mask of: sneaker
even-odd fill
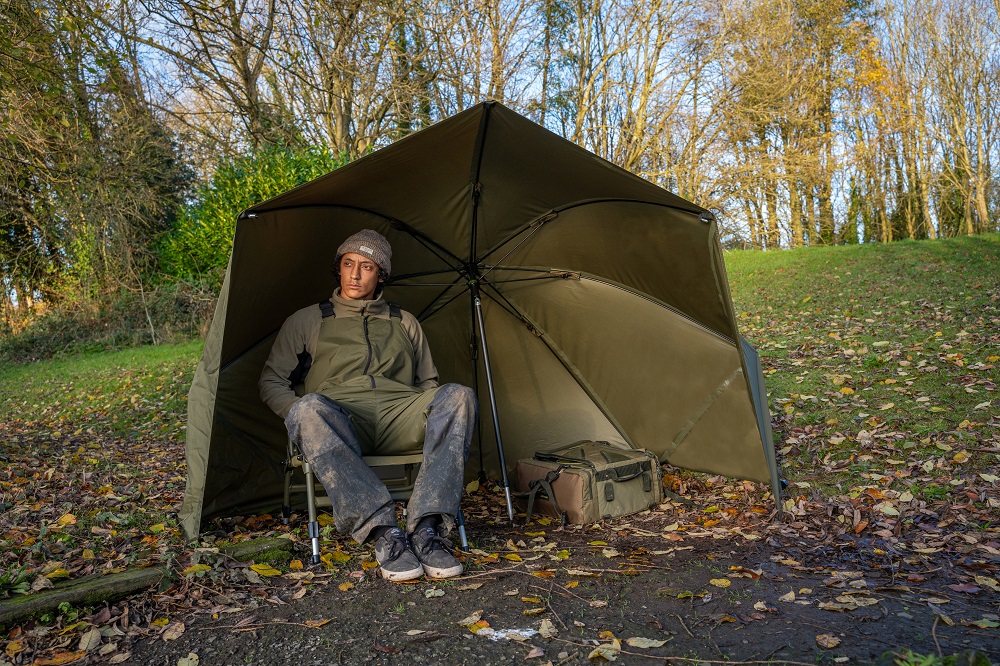
[[[446,539],[438,535],[432,526],[424,526],[417,529],[410,537],[414,552],[420,562],[427,577],[436,579],[447,578],[459,575],[463,572],[463,565],[454,557],[451,543]]]
[[[395,527],[384,532],[374,543],[376,559],[380,566],[381,575],[389,581],[406,581],[418,578],[424,573],[423,567],[415,555],[402,529]]]

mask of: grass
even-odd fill
[[[1000,408],[996,395],[1000,339],[1000,235],[861,246],[798,249],[779,253],[731,252],[725,257],[741,332],[760,350],[773,414],[780,414],[775,446],[784,454],[785,473],[828,492],[877,482],[919,460],[919,472],[932,482],[916,485],[915,492],[932,501],[953,488],[954,472],[988,472],[997,470],[997,454],[977,449],[997,448],[996,429]]]
[[[82,354],[47,362],[40,362],[0,369],[0,415],[39,428],[55,437],[62,437],[64,430],[94,430],[114,435],[140,438],[154,436],[175,439],[182,437],[186,412],[186,394],[203,345],[199,340],[171,346],[149,346],[119,351]]]

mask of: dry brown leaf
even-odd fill
[[[170,641],[175,640],[184,634],[185,626],[183,622],[178,621],[168,624],[162,635],[162,639],[165,641]]]
[[[92,628],[81,636],[79,644],[79,650],[88,651],[93,650],[101,645],[102,639],[100,631],[96,628]]]

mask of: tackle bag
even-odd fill
[[[547,452],[536,452],[532,458],[518,460],[516,468],[518,490],[517,497],[529,520],[532,512],[554,516],[566,523],[589,524],[608,518],[627,515],[651,508],[662,501],[663,495],[658,458],[652,453],[642,449],[623,449],[602,441],[581,441],[564,448]]]

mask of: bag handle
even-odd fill
[[[526,521],[530,521],[534,502],[538,494],[544,492],[547,496],[554,509],[560,517],[562,527],[565,527],[567,523],[567,514],[559,508],[558,502],[552,487],[552,483],[558,478],[564,466],[562,465],[555,470],[550,471],[542,478],[536,479],[529,482],[528,500],[526,510]]]

